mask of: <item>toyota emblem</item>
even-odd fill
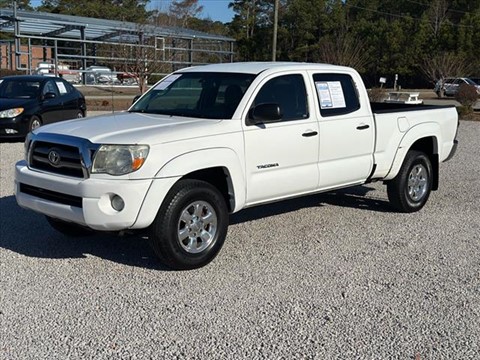
[[[58,166],[61,160],[60,155],[58,152],[58,151],[51,149],[48,154],[48,159],[51,165],[54,166]]]

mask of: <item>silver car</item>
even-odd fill
[[[442,89],[443,91],[443,95],[448,96],[455,96],[457,93],[461,85],[464,84],[474,86],[479,94],[480,94],[480,85],[477,84],[472,80],[468,78],[460,77],[462,78],[447,78],[443,81],[443,85]]]

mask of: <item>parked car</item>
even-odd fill
[[[63,79],[58,77],[48,77],[40,75],[24,75],[20,76],[10,76],[0,79],[0,137],[24,137],[28,132],[45,124],[76,118],[81,118],[86,116],[86,105],[84,95],[76,89],[69,83]]]
[[[58,76],[73,84],[79,84],[81,81],[81,73],[77,70],[70,69],[69,65],[65,64],[57,64],[57,72]],[[36,70],[35,68],[34,74],[42,75],[47,76],[55,76],[55,64],[50,63],[46,62],[38,62]]]
[[[111,69],[105,66],[91,66],[86,69],[86,84],[120,84],[120,80],[117,77],[112,71]]]
[[[476,83],[478,85],[480,85],[480,77],[471,77],[470,79]]]
[[[477,89],[477,93],[480,93],[480,85],[479,85],[469,78],[460,77],[458,78],[445,78],[443,81],[439,80],[436,85],[434,90],[439,97],[446,96],[452,96],[452,97],[456,95],[459,89],[460,85],[465,84],[473,86]]]
[[[134,73],[128,72],[122,72],[117,74],[117,79],[119,80],[122,85],[137,85],[138,83],[138,79],[139,75]]]

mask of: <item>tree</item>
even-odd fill
[[[145,22],[151,13],[146,10],[146,6],[150,0],[91,0],[87,1],[69,0],[42,0],[41,4],[36,10],[48,12],[71,15],[118,20],[133,22]]]
[[[235,0],[228,5],[236,14],[229,26],[231,35],[235,37],[237,41],[237,50],[241,60],[251,61],[258,60],[265,60],[271,58],[271,38],[268,27],[272,25],[273,6],[273,2],[268,0]]]
[[[171,2],[170,10],[170,14],[180,21],[182,27],[188,27],[188,23],[190,19],[197,17],[203,10],[203,6],[199,5],[197,0],[175,0]]]
[[[17,0],[17,9],[22,10],[26,10],[28,11],[33,10],[33,9],[30,4],[30,0]],[[13,8],[13,1],[11,0],[0,0],[0,8]]]
[[[443,52],[435,55],[424,55],[421,60],[420,65],[420,69],[428,80],[432,83],[436,83],[440,79],[444,79],[448,77],[461,77],[470,74],[472,69],[472,63],[468,62],[466,58],[462,55],[451,52]]]

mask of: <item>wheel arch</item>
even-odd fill
[[[240,210],[243,206],[245,202],[245,178],[243,169],[239,158],[235,151],[229,148],[208,148],[194,151],[182,154],[172,159],[161,167],[155,178],[176,177],[180,179],[195,179],[205,181],[218,188],[226,198],[230,213]]]
[[[441,130],[438,124],[434,123],[424,123],[411,128],[402,139],[399,146],[391,168],[384,180],[391,180],[398,174],[407,154],[411,150],[423,151],[429,158],[432,165],[433,179],[432,190],[437,190],[439,185],[439,144],[441,144]]]
[[[151,186],[146,195],[143,203],[134,225],[132,229],[141,229],[150,226],[159,210],[167,194],[177,182],[183,179],[195,179],[205,181],[216,187],[222,194],[226,200],[227,208],[230,213],[238,211],[244,207],[246,196],[246,190],[244,177],[244,173],[242,169],[240,159],[234,151],[228,148],[215,148],[211,149],[204,149],[182,154],[172,159],[161,167],[156,174]]]

